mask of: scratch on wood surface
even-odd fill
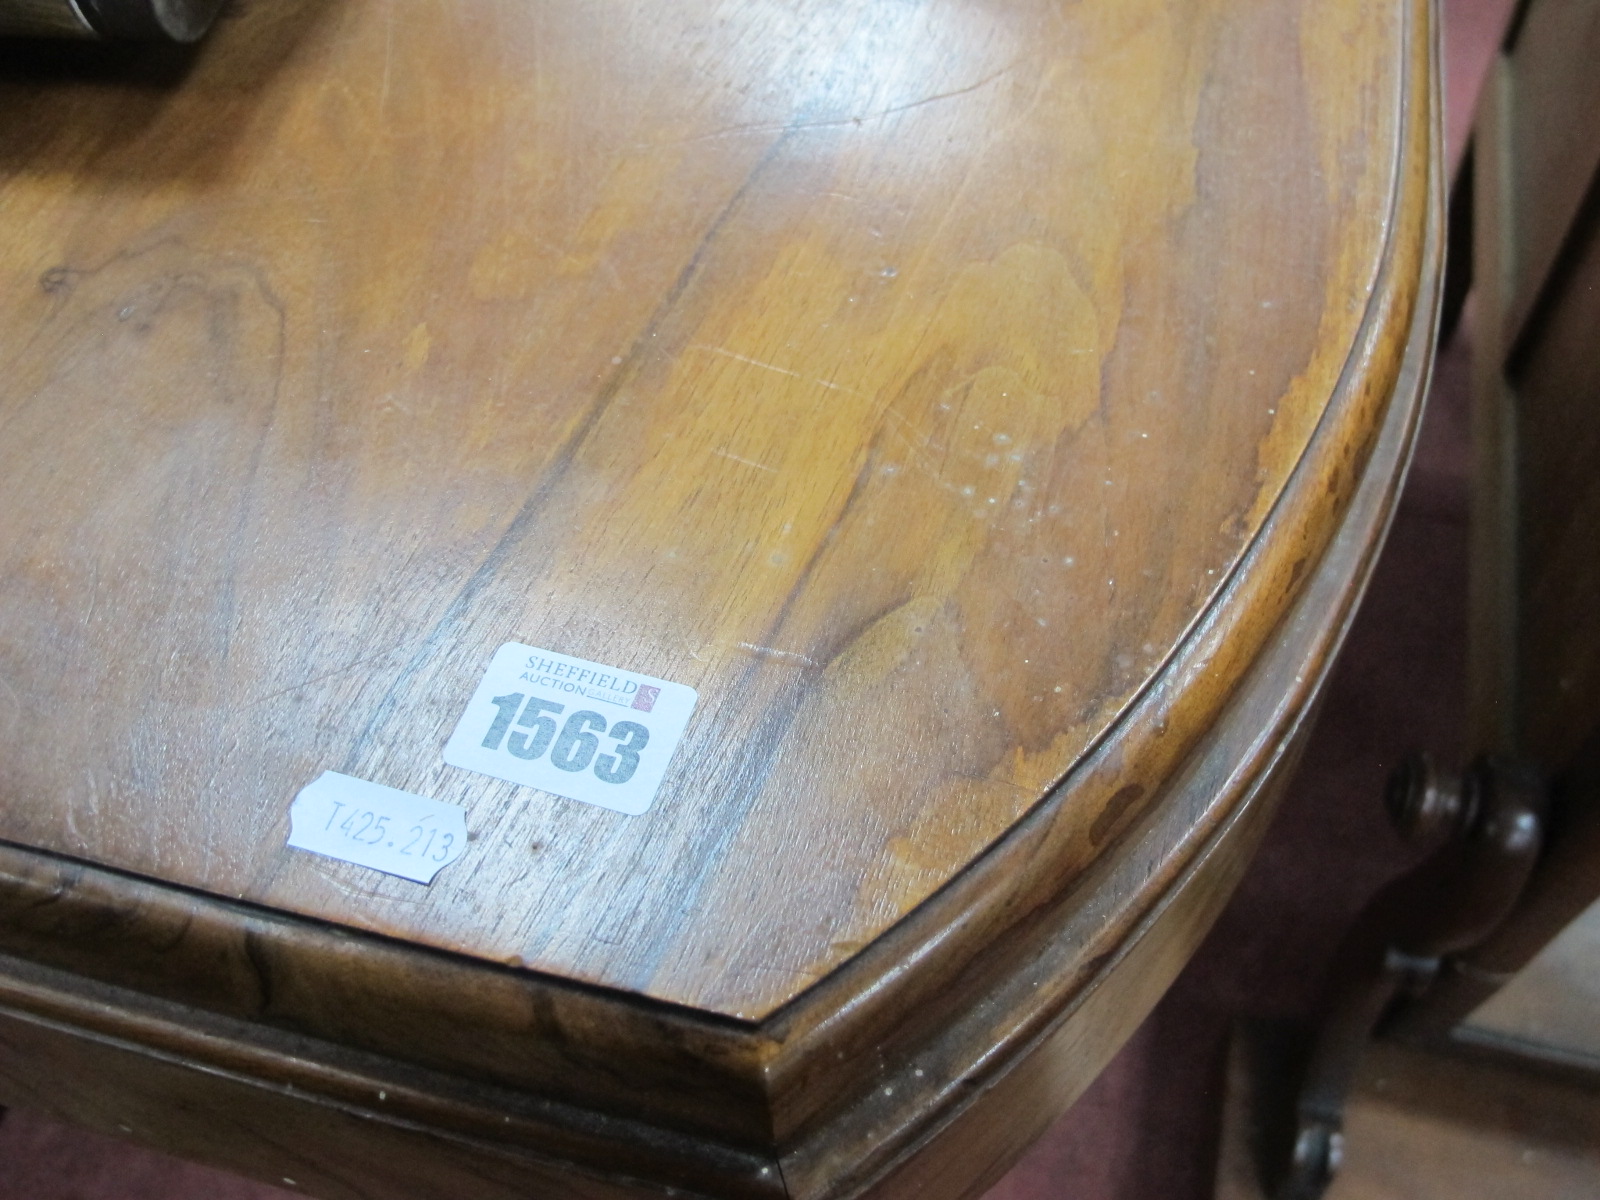
[[[77,821],[76,805],[69,802],[62,807],[67,832],[78,850],[87,850],[90,844],[80,830]],[[85,774],[89,790],[89,811],[91,816],[97,816],[99,812],[99,792],[92,770],[85,769]]]
[[[324,681],[392,655],[403,647],[395,646],[303,680],[260,697],[241,706],[241,710],[253,707]]]
[[[819,667],[823,665],[807,655],[796,652],[767,647],[747,642],[739,642],[739,647],[758,657],[812,667]]]
[[[385,43],[383,71],[377,108],[380,125],[385,121],[390,94],[394,51],[394,10],[391,6],[385,12]]]
[[[834,125],[848,123],[860,123],[867,120],[874,120],[969,94],[981,89],[998,80],[1013,70],[1016,64],[1012,63],[967,86],[938,93],[862,116],[838,120],[818,122],[818,125]]]
[[[692,348],[699,349],[726,357],[755,366],[796,379],[803,378],[799,373],[759,360],[721,348],[697,343]]]
[[[792,378],[806,380],[806,376],[801,373],[719,347],[696,343],[690,347],[723,356]],[[841,384],[824,379],[811,379],[807,381],[824,388],[859,396],[864,394]]]
[[[386,905],[403,905],[414,908],[419,900],[395,893],[382,885],[391,877],[382,882],[366,885],[353,884],[340,879],[336,873],[337,868],[326,867],[319,863],[313,863],[311,869],[335,890],[347,897],[368,903],[377,902]]]
[[[884,428],[900,440],[903,446],[910,451],[911,457],[927,474],[942,483],[942,470],[927,452],[931,449],[943,452],[945,447],[934,446],[931,438],[923,434],[920,441],[914,435],[914,428],[904,416],[890,408],[885,410],[885,416],[890,422]]]
[[[1016,68],[1016,62],[999,69],[969,85],[925,96],[914,100],[865,113],[841,117],[783,123],[770,122],[741,124],[686,137],[656,142],[635,143],[631,148],[635,150],[647,150],[661,147],[749,134],[785,133],[813,129],[865,124],[929,105],[960,97],[977,91],[995,82]]]
[[[723,450],[717,450],[713,452],[718,456],[767,472],[777,473],[777,468],[760,463]]]
[[[843,392],[851,395],[864,396],[864,393],[835,382],[819,379],[813,380],[813,382],[824,388]]]
[[[0,737],[8,736],[21,717],[23,707],[20,695],[4,676],[0,676]]]

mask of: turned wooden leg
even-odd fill
[[[1438,975],[1442,961],[1482,943],[1508,915],[1526,884],[1543,841],[1545,789],[1533,771],[1497,758],[1480,758],[1461,779],[1444,774],[1424,755],[1403,765],[1391,779],[1387,797],[1390,819],[1407,839],[1444,842],[1424,863],[1380,892],[1347,935],[1335,959],[1333,982],[1298,1094],[1293,1139],[1272,1192],[1277,1200],[1316,1200],[1327,1187],[1341,1160],[1343,1110],[1362,1050],[1368,1039],[1407,997],[1422,995]]]

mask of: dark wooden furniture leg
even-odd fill
[[[1600,575],[1592,549],[1600,538],[1600,428],[1592,398],[1600,391],[1600,360],[1593,331],[1600,322],[1600,128],[1577,117],[1600,103],[1600,81],[1589,67],[1600,50],[1600,12],[1582,0],[1524,0],[1516,7],[1480,100],[1470,152],[1452,194],[1443,326],[1451,328],[1469,285],[1475,285],[1472,529],[1467,744],[1500,755],[1479,760],[1458,785],[1421,760],[1399,773],[1390,792],[1391,816],[1408,836],[1445,839],[1423,865],[1385,890],[1360,919],[1336,958],[1333,988],[1293,1105],[1294,1128],[1263,1150],[1263,1181],[1279,1200],[1308,1200],[1321,1194],[1340,1163],[1342,1114],[1362,1048],[1371,1034],[1435,1047],[1474,1045],[1557,1061],[1558,1047],[1496,1045],[1493,1024],[1479,1025],[1474,1011],[1595,901],[1600,883],[1600,652]],[[1537,761],[1539,774],[1514,763]]]
[[[1594,902],[1600,873],[1600,736],[1598,732],[1569,765],[1550,775],[1543,843],[1537,866],[1518,899],[1514,910],[1486,938],[1468,950],[1451,957],[1424,997],[1395,1013],[1385,1032],[1408,1041],[1437,1042],[1445,1038],[1470,1043],[1481,1040],[1480,1032],[1466,1019]]]
[[[1472,252],[1474,188],[1474,146],[1469,141],[1451,187],[1448,205],[1446,237],[1446,262],[1437,341],[1440,347],[1448,345],[1460,321],[1473,280]]]
[[[1334,982],[1298,1093],[1292,1146],[1280,1148],[1281,1169],[1270,1190],[1280,1200],[1314,1200],[1323,1193],[1340,1163],[1343,1109],[1363,1046],[1401,1001],[1424,993],[1441,974],[1446,961],[1483,943],[1503,922],[1523,891],[1543,841],[1545,789],[1534,771],[1492,756],[1478,759],[1460,779],[1441,773],[1427,756],[1417,756],[1394,773],[1386,799],[1391,821],[1407,839],[1443,842],[1425,862],[1380,893],[1343,941],[1333,968]]]

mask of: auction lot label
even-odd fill
[[[697,691],[687,686],[517,643],[499,647],[445,748],[445,763],[634,816],[650,808],[697,701]]]
[[[288,846],[428,884],[437,872],[460,857],[468,843],[464,809],[457,806],[332,771],[325,771],[298,793],[290,808],[291,826]]]

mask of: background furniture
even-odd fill
[[[1475,471],[1469,745],[1484,753],[1459,780],[1422,762],[1396,779],[1389,803],[1398,824],[1415,838],[1444,843],[1415,871],[1382,894],[1349,936],[1300,1095],[1298,1140],[1279,1196],[1318,1196],[1341,1153],[1339,1129],[1370,1031],[1432,1050],[1533,1061],[1592,1090],[1600,1012],[1578,982],[1597,966],[1587,910],[1600,892],[1600,726],[1600,628],[1595,617],[1600,491],[1593,482],[1600,431],[1591,400],[1600,386],[1600,343],[1596,343],[1600,136],[1581,115],[1599,98],[1587,67],[1600,47],[1600,10],[1591,4],[1541,0],[1516,11],[1482,99],[1460,210],[1472,223]],[[1337,1194],[1366,1195],[1377,1167],[1369,1154],[1362,1172]],[[1549,1111],[1593,1111],[1595,1102],[1577,1090]],[[1410,1150],[1419,1161],[1435,1161],[1437,1148],[1419,1133]],[[1263,1147],[1269,1178],[1288,1145]],[[1501,1067],[1489,1067],[1485,1096],[1505,1086]],[[1274,1103],[1263,1080],[1256,1079],[1255,1108]],[[1496,1186],[1527,1194],[1530,1184],[1502,1178]],[[1467,1068],[1441,1065],[1431,1069],[1470,1078]],[[1258,1135],[1271,1143],[1270,1121],[1263,1111]],[[1379,1081],[1369,1075],[1361,1105]],[[1590,1162],[1589,1187],[1600,1177]]]

